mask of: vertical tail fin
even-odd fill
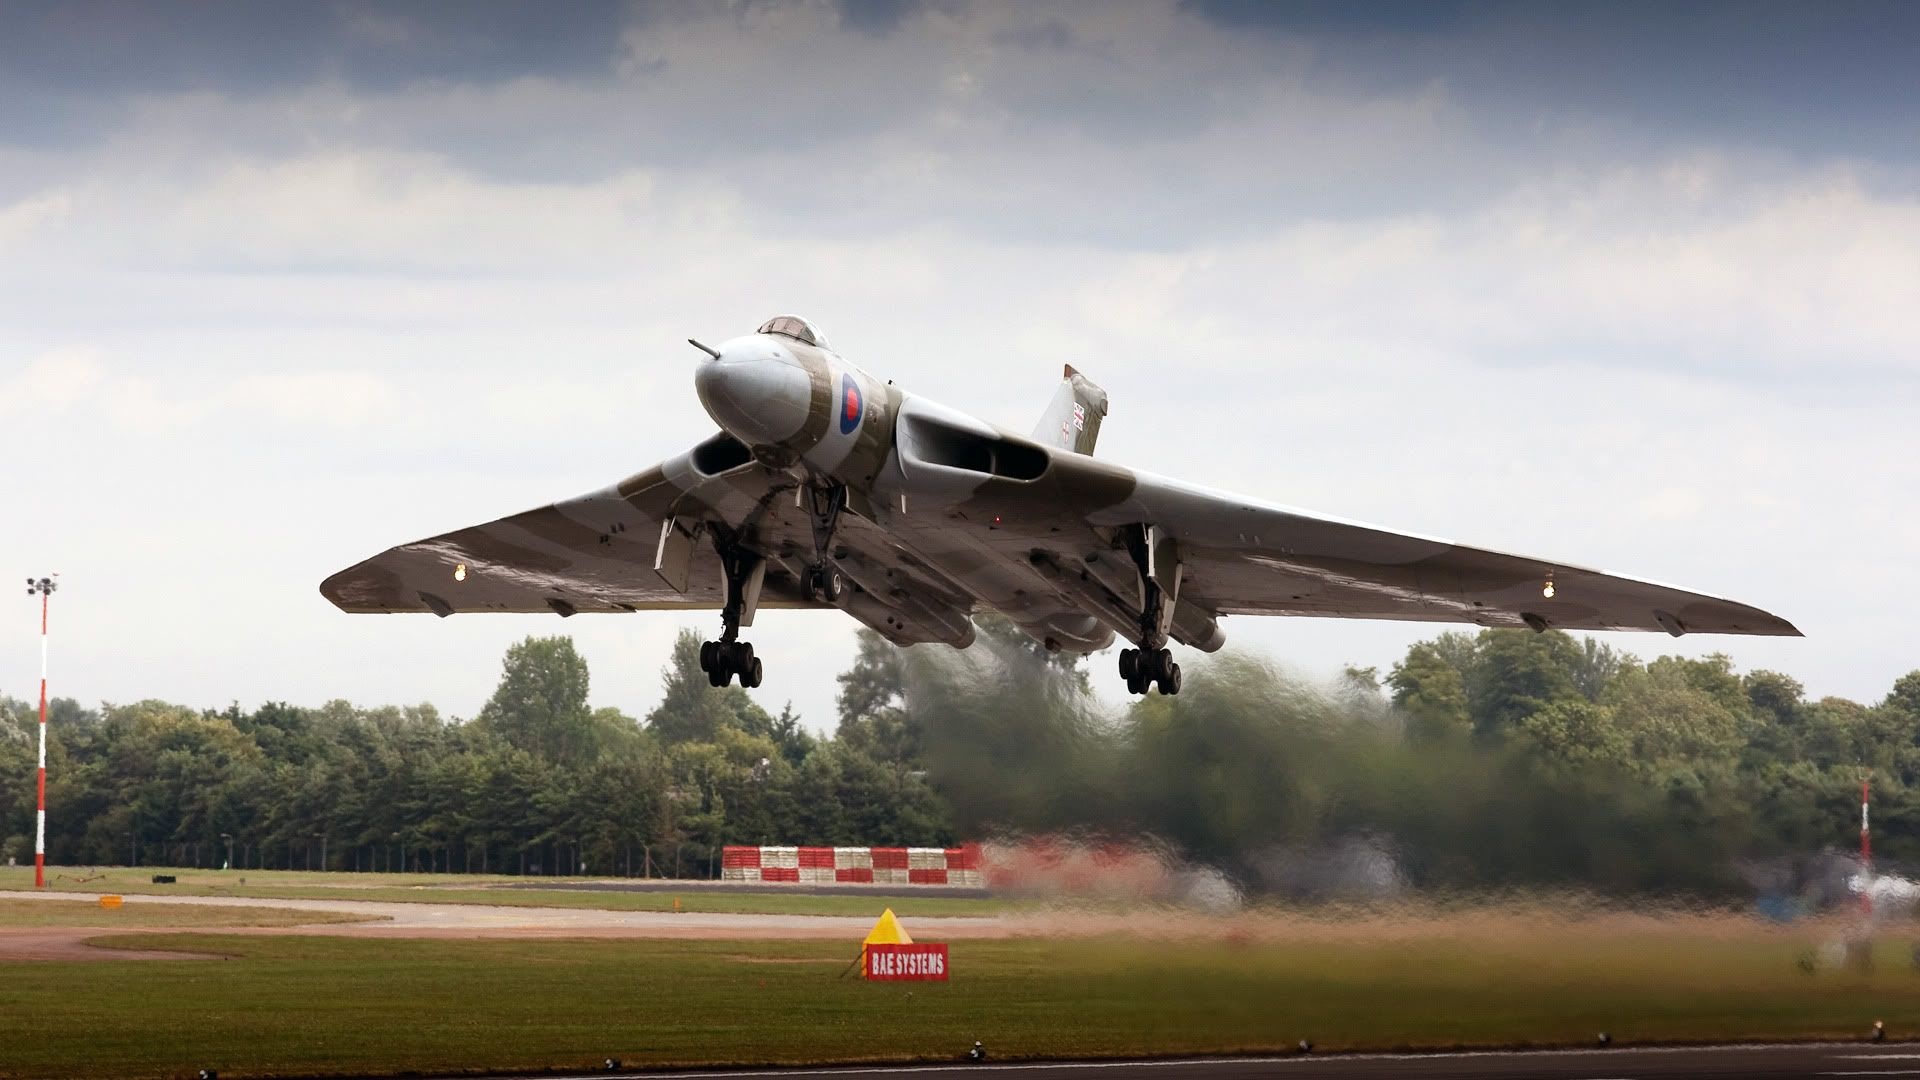
[[[1085,455],[1093,454],[1102,419],[1107,414],[1108,394],[1068,364],[1064,370],[1061,384],[1032,435],[1036,442]]]

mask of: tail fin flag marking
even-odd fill
[[[1086,455],[1093,453],[1102,420],[1107,413],[1108,396],[1105,391],[1068,364],[1064,369],[1061,384],[1033,433],[1035,441],[1056,448]]]

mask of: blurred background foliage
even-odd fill
[[[1006,623],[986,618],[974,649],[896,648],[865,632],[852,668],[840,675],[839,716],[832,737],[814,736],[789,707],[774,716],[738,688],[712,689],[698,667],[699,633],[683,631],[664,670],[661,702],[642,719],[589,704],[589,670],[567,637],[529,638],[508,650],[495,694],[471,721],[444,717],[430,705],[194,709],[152,700],[90,709],[61,698],[51,708],[49,859],[60,864],[221,865],[228,842],[239,866],[559,873],[705,875],[723,843],[943,845],[974,837],[1063,833],[1129,844],[1148,838],[1185,862],[1219,871],[1245,888],[1282,887],[1287,854],[1360,846],[1391,862],[1395,879],[1417,889],[1581,888],[1610,894],[1735,895],[1744,888],[1740,867],[1852,844],[1861,777],[1875,779],[1875,850],[1895,863],[1920,863],[1920,670],[1899,679],[1880,703],[1808,698],[1792,677],[1772,671],[1736,672],[1727,657],[1639,659],[1592,638],[1514,631],[1449,632],[1416,644],[1388,671],[1351,668],[1331,685],[1295,677],[1263,658],[1233,651],[1192,662],[1184,693],[1112,706],[1092,694],[1088,658],[1047,653]],[[35,703],[0,697],[0,857],[31,858]]]

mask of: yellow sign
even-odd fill
[[[865,939],[862,944],[912,944],[912,938],[901,925],[890,908],[886,908]]]
[[[123,903],[123,898],[118,895],[102,895],[98,901],[100,907],[104,909],[116,909],[121,907]]]
[[[886,908],[863,941],[861,952],[858,962],[863,975],[866,970],[867,946],[877,944],[912,944],[912,939],[890,908]]]

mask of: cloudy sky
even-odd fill
[[[391,545],[593,489],[678,452],[712,430],[692,390],[689,335],[724,339],[779,311],[809,315],[850,360],[912,389],[1023,431],[1039,416],[1063,361],[1090,372],[1114,397],[1100,452],[1118,460],[1317,511],[1665,580],[1754,603],[1797,622],[1806,640],[1613,638],[1639,652],[1728,650],[1741,666],[1785,669],[1818,693],[1874,700],[1920,660],[1906,609],[1920,572],[1920,8],[1870,5],[1143,2],[1012,4],[823,2],[602,4],[0,4],[0,564],[19,578],[56,569],[54,690],[87,701],[433,703],[470,716],[491,692],[504,646],[529,633],[571,632],[593,665],[595,703],[645,714],[675,629],[719,621],[681,617],[347,617],[318,596],[321,577]],[[853,623],[833,614],[768,613],[752,635],[769,671],[759,699],[831,728],[834,676],[851,658]],[[1432,627],[1231,618],[1229,636],[1317,676],[1351,663],[1385,666]],[[38,671],[34,613],[21,592],[0,627],[0,691],[31,698]]]

